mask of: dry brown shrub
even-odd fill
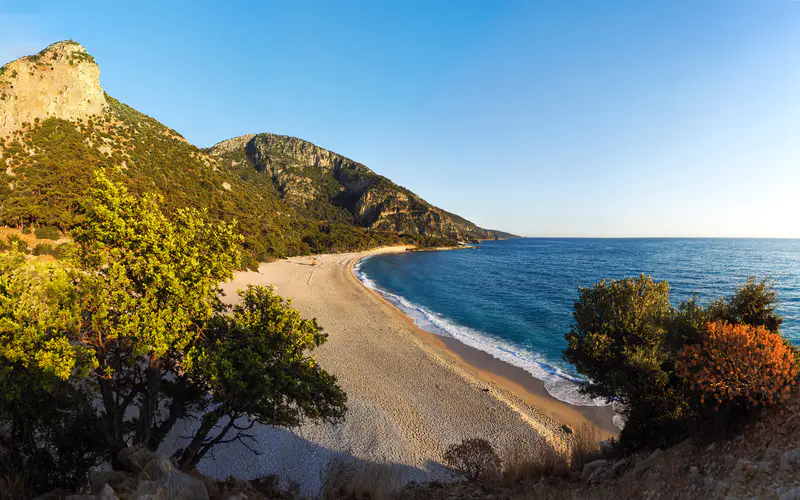
[[[473,481],[497,474],[500,470],[501,460],[492,446],[487,440],[479,438],[461,440],[461,443],[449,447],[444,454],[444,459],[445,463],[452,468],[466,479]]]
[[[503,461],[504,465],[502,478],[505,483],[511,485],[532,480],[537,480],[542,477],[563,476],[568,472],[568,464],[565,455],[551,446],[536,446],[523,442],[518,442],[504,452]]]
[[[570,463],[571,467],[577,470],[581,470],[585,464],[599,457],[600,455],[601,429],[592,422],[586,422],[577,427],[573,435],[570,452]]]
[[[368,462],[337,460],[331,460],[328,464],[322,479],[321,497],[325,500],[387,500],[395,497],[401,486],[398,470],[391,465]]]
[[[733,402],[749,408],[786,402],[798,375],[798,367],[794,354],[780,334],[767,330],[764,326],[755,327],[743,324],[732,324],[722,321],[706,324],[707,335],[700,344],[687,346],[681,351],[682,375],[687,377],[693,390],[700,394],[701,403],[711,403],[716,410],[724,403]]]

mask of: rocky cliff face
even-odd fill
[[[25,57],[7,64],[0,69],[0,137],[4,137],[19,129],[26,123],[32,123],[52,117],[67,120],[78,120],[101,114],[107,109],[107,102],[99,81],[99,69],[94,60],[81,45],[71,41],[62,41],[49,46],[37,55]]]
[[[333,213],[337,208],[345,211],[355,224],[369,229],[466,241],[510,236],[480,228],[474,224],[435,207],[408,190],[377,174],[364,165],[300,139],[272,134],[260,134],[238,137],[215,145],[210,151],[212,155],[235,162],[245,162],[271,180],[284,199],[296,206],[307,208],[329,204]]]

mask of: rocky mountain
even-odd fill
[[[51,45],[37,55],[24,57],[0,67],[0,137],[4,137],[19,129],[26,123],[32,123],[52,117],[67,120],[83,119],[104,113],[108,106],[105,96],[99,82],[99,69],[94,60],[83,47],[72,41],[63,41]]]
[[[81,202],[97,169],[102,169],[137,193],[158,193],[169,210],[187,206],[205,210],[213,220],[236,220],[244,237],[245,263],[297,254],[356,250],[386,244],[409,243],[427,247],[511,236],[505,233],[485,230],[462,218],[438,208],[359,163],[297,138],[268,134],[250,135],[224,141],[206,151],[189,144],[179,133],[110,97],[100,86],[98,65],[82,46],[71,40],[52,44],[37,55],[20,58],[0,68],[0,224],[23,228],[53,226],[65,232],[80,222]]]
[[[300,139],[286,136],[265,133],[239,137],[222,142],[209,149],[212,155],[230,162],[232,168],[254,169],[271,181],[285,201],[297,209],[314,217],[329,220],[342,220],[368,229],[394,232],[409,235],[420,235],[442,237],[453,240],[468,241],[479,239],[490,239],[512,236],[506,233],[486,230],[468,221],[434,206],[410,191],[375,173],[364,165]]]

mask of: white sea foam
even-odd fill
[[[376,291],[412,319],[421,328],[434,334],[453,338],[469,346],[487,353],[495,358],[526,371],[535,378],[543,381],[546,389],[553,397],[569,404],[580,406],[605,406],[609,404],[604,398],[591,398],[578,392],[582,380],[548,363],[540,356],[524,350],[471,328],[455,324],[439,314],[411,302],[404,297],[381,289],[361,271],[361,265],[368,257],[358,261],[353,268],[354,274],[367,287]],[[614,424],[621,428],[625,424],[618,413],[614,418]]]

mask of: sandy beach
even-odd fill
[[[447,478],[450,473],[440,465],[444,448],[465,438],[480,437],[490,440],[500,452],[523,443],[538,450],[563,443],[562,423],[575,427],[588,420],[595,422],[608,434],[615,432],[610,408],[568,406],[547,394],[542,383],[524,372],[471,347],[425,332],[375,292],[363,286],[352,273],[353,263],[371,253],[404,251],[401,246],[368,252],[292,258],[260,265],[258,272],[239,272],[232,281],[222,285],[228,302],[237,300],[236,291],[248,285],[273,285],[281,296],[292,298],[292,304],[307,317],[315,317],[329,334],[329,341],[314,353],[320,365],[336,376],[348,395],[348,414],[345,422],[337,426],[308,424],[292,431],[261,426],[256,431],[258,457],[239,444],[225,445],[199,465],[202,472],[222,478],[234,473],[248,478],[277,473],[284,480],[297,482],[306,494],[317,494],[326,464],[335,458],[393,465],[393,480],[398,483]]]

